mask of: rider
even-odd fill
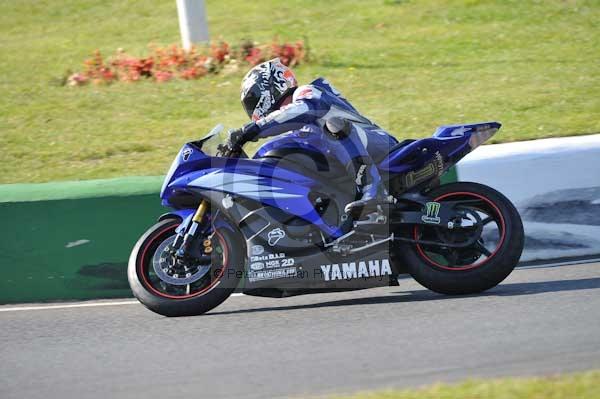
[[[298,129],[310,131],[315,125],[331,134],[337,139],[342,149],[333,152],[350,173],[356,173],[356,186],[362,197],[346,205],[345,211],[349,213],[376,202],[387,194],[381,182],[381,177],[375,164],[368,151],[375,153],[387,152],[397,141],[375,124],[363,116],[332,86],[322,77],[306,85],[298,87],[294,73],[277,58],[257,65],[248,72],[243,80],[241,90],[241,100],[245,110],[252,121],[241,128],[230,132],[228,146],[234,150],[240,149],[246,142],[277,135]]]

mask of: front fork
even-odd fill
[[[189,254],[189,250],[197,235],[201,223],[209,207],[209,202],[205,200],[202,200],[192,219],[191,224],[185,233],[186,234],[179,234],[173,243],[173,248],[178,248],[175,254],[177,258],[183,259]],[[209,253],[212,248],[207,247],[205,242],[205,253]]]

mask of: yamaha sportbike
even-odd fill
[[[343,207],[359,195],[352,177],[324,148],[322,140],[334,139],[329,135],[281,135],[261,146],[250,160],[242,150],[235,153],[220,143],[222,126],[217,126],[203,139],[185,144],[179,152],[165,178],[161,192],[162,204],[172,209],[142,236],[134,247],[128,266],[128,280],[135,296],[152,311],[169,316],[195,315],[204,313],[219,305],[236,289],[248,295],[277,297],[394,285],[398,285],[397,275],[407,273],[428,289],[449,295],[478,293],[495,286],[508,276],[519,261],[524,242],[522,222],[516,209],[504,195],[485,185],[468,182],[440,184],[440,176],[467,154],[496,133],[501,125],[495,122],[440,127],[431,138],[402,141],[375,159],[390,196],[356,214],[346,214]]]

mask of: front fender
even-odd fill
[[[178,234],[186,230],[195,212],[195,209],[181,209],[183,210],[178,210],[166,213],[160,216],[158,220],[161,221],[169,219],[177,219],[181,222],[176,231]]]
[[[193,209],[183,209],[181,210],[177,210],[165,213],[161,215],[158,219],[158,221],[161,221],[169,219],[179,219],[182,221],[194,214],[195,210]]]

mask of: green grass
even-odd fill
[[[554,377],[538,378],[513,378],[493,380],[474,380],[455,385],[440,384],[417,390],[393,390],[358,394],[352,396],[334,397],[338,399],[600,399],[600,371],[595,371]]]
[[[312,63],[296,70],[303,83],[323,74],[363,112],[398,137],[426,137],[440,124],[497,119],[505,124],[495,142],[600,132],[600,1],[548,0],[533,1],[517,0],[482,1],[472,0],[383,0],[337,1],[297,0],[275,1],[207,0],[211,34],[234,43],[245,37],[264,42],[276,35],[287,41],[307,37],[312,50]],[[105,87],[63,87],[57,83],[68,69],[76,70],[96,47],[106,54],[120,47],[135,55],[142,55],[149,43],[167,44],[179,42],[175,2],[142,0],[4,0],[0,2],[0,183],[100,178],[128,175],[162,175],[182,142],[199,136],[219,121],[232,128],[245,122],[237,91],[243,72],[200,80],[165,83],[116,84]]]

